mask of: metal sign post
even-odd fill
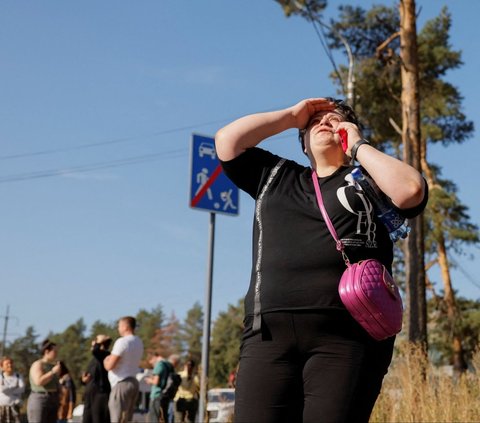
[[[210,339],[212,290],[213,274],[215,228],[215,213],[222,213],[232,215],[238,215],[239,208],[238,204],[239,194],[238,189],[223,172],[215,150],[215,143],[213,138],[193,134],[191,149],[191,172],[190,195],[190,206],[201,210],[210,211],[209,242],[209,249],[207,267],[207,276],[205,294],[204,316],[203,329],[200,391],[199,408],[196,422],[202,423],[205,421],[208,384]]]
[[[206,420],[204,418],[206,411],[206,405],[209,368],[209,355],[210,337],[211,315],[212,284],[213,278],[214,243],[215,229],[215,213],[210,213],[209,242],[209,252],[207,266],[207,277],[205,291],[205,307],[203,327],[202,348],[200,390],[200,394],[198,418],[198,422],[202,423]]]

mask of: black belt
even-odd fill
[[[126,378],[119,381],[117,383],[125,382],[135,380],[137,380],[135,376],[129,376],[131,377],[126,377]]]
[[[32,393],[42,395],[51,395],[58,394],[58,392],[56,391],[32,391]]]

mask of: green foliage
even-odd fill
[[[26,330],[25,335],[14,340],[6,349],[6,354],[12,358],[14,362],[15,369],[19,374],[23,375],[28,383],[28,375],[31,364],[41,356],[38,338],[38,336],[35,332],[33,326],[29,326]]]
[[[188,356],[196,361],[196,363],[199,363],[201,359],[203,327],[203,311],[199,302],[196,302],[188,312],[184,323],[180,326],[179,339],[182,346],[182,350],[186,352]]]
[[[338,33],[342,34],[348,41],[356,58],[355,76],[356,80],[356,110],[365,126],[365,135],[379,148],[400,156],[401,138],[394,124],[401,127],[401,89],[399,39],[393,37],[399,28],[399,9],[375,6],[367,12],[360,7],[342,6],[338,21],[332,23],[332,30],[329,34],[333,48],[344,49],[338,37]],[[462,142],[473,134],[473,123],[461,112],[462,97],[456,87],[442,79],[449,70],[455,69],[462,65],[461,53],[452,49],[449,43],[449,31],[452,18],[445,7],[437,17],[427,22],[418,35],[418,52],[421,106],[421,128],[423,140],[429,143],[441,142],[445,145]],[[438,242],[446,241],[447,248],[452,246],[452,250],[460,254],[462,245],[479,242],[477,226],[469,222],[468,209],[456,195],[456,188],[452,182],[435,178],[435,187],[431,187],[430,199],[426,215],[427,235],[426,244],[431,255],[435,255]],[[331,74],[336,83],[340,84],[336,74]],[[438,168],[434,173],[435,177],[440,174]],[[344,66],[340,73],[347,73]],[[383,49],[376,50],[383,43]]]
[[[432,20],[428,21],[418,36],[420,79],[420,90],[422,101],[422,137],[432,143],[439,142],[446,145],[452,142],[461,143],[473,134],[473,122],[467,120],[465,115],[461,111],[461,103],[463,98],[455,87],[442,79],[448,70],[456,69],[462,65],[461,52],[452,50],[449,41],[449,30],[451,26],[451,17],[445,7],[439,16]]]
[[[449,34],[451,26],[451,16],[446,7],[444,7],[439,16],[427,22],[422,30],[419,34],[418,43],[419,57],[421,57],[421,61],[419,61],[420,71],[423,76],[423,80],[430,80],[439,78],[445,75],[449,70],[457,68],[463,64],[461,60],[461,52],[452,50],[449,41]]]
[[[344,51],[343,44],[339,38],[339,33],[347,40],[355,58],[355,74],[356,110],[365,126],[365,134],[378,147],[386,150],[399,151],[400,135],[388,121],[391,120],[401,127],[401,105],[400,46],[399,37],[394,37],[399,30],[399,13],[397,7],[374,6],[367,11],[359,7],[341,6],[338,20],[331,23],[332,29],[329,33],[332,48]],[[427,22],[424,27],[418,34],[418,52],[421,106],[422,134],[425,140],[447,144],[451,142],[462,142],[473,134],[473,125],[461,111],[462,96],[454,86],[441,79],[450,70],[455,69],[462,65],[460,52],[452,49],[449,43],[449,31],[451,24],[451,17],[445,7],[439,16]],[[341,85],[336,73],[331,74],[336,84]],[[342,80],[347,72],[346,67],[341,67]]]
[[[109,324],[96,320],[92,325],[90,331],[89,342],[88,340],[90,346],[92,340],[99,334],[103,334],[109,336],[113,340],[118,337],[117,326],[117,322],[113,322]]]
[[[135,317],[137,321],[137,327],[135,331],[136,335],[140,337],[143,341],[145,350],[157,349],[157,347],[152,341],[158,330],[160,330],[163,324],[164,320],[164,314],[161,306],[160,305],[150,311],[142,309],[139,311]]]
[[[180,323],[174,314],[172,314],[168,321],[161,329],[157,331],[156,337],[154,338],[155,342],[159,349],[160,354],[166,357],[174,353],[178,354],[182,354],[182,348],[181,343],[179,339]]]
[[[480,325],[480,301],[459,297],[456,301],[458,309],[458,314],[453,324],[447,318],[447,311],[445,303],[440,298],[433,298],[428,301],[429,325],[429,346],[434,364],[439,365],[453,364],[452,359],[453,352],[452,347],[452,338],[455,333],[462,339],[462,345],[467,362],[471,362],[473,356],[479,345]]]
[[[457,187],[453,182],[436,177],[438,186],[431,187],[429,203],[425,216],[426,231],[429,235],[426,239],[426,250],[431,255],[435,255],[439,241],[443,244],[447,250],[459,254],[463,253],[463,246],[468,245],[477,244],[480,240],[478,226],[472,223],[468,214],[468,208],[462,204],[457,195]],[[437,174],[439,174],[439,169],[431,169]]]
[[[50,339],[57,344],[58,352],[58,359],[64,362],[69,370],[74,381],[78,386],[78,381],[88,362],[87,354],[89,350],[89,347],[85,333],[86,327],[83,318],[70,325],[61,333],[50,336]]]
[[[243,312],[244,314],[243,300],[240,300],[237,306],[229,305],[227,312],[221,312],[215,322],[212,333],[212,338],[210,352],[210,373],[209,387],[226,387],[229,373],[236,368],[239,360],[239,352],[241,339],[243,331]]]
[[[274,0],[280,4],[286,16],[289,17],[292,15],[298,15],[310,20],[317,18],[321,15],[321,13],[325,8],[327,4],[327,0]]]
[[[360,7],[346,6],[340,6],[338,20],[331,20],[328,35],[330,47],[346,54],[345,48],[341,38],[347,41],[354,57],[355,97],[354,103],[356,111],[360,118],[364,135],[379,149],[398,153],[401,137],[394,126],[388,123],[390,119],[401,127],[401,86],[399,50],[400,45],[399,38],[395,36],[399,29],[399,16],[398,9],[384,6],[374,6],[368,11]],[[339,66],[339,75],[336,71],[331,73],[332,80],[339,88],[338,93],[342,95],[342,81],[346,80],[348,70],[346,66]],[[387,48],[377,52],[377,48],[390,38]]]
[[[330,46],[335,49],[344,50],[344,46],[338,35],[341,34],[348,42],[357,61],[361,61],[375,56],[376,48],[399,30],[400,21],[398,9],[381,5],[375,5],[368,11],[360,7],[355,7],[347,5],[343,5],[339,7],[339,15],[338,20],[332,20],[331,25],[332,29],[329,34],[331,42]],[[398,37],[393,39],[389,47],[392,51],[397,51],[400,46],[400,41]]]

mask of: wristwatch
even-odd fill
[[[363,139],[362,139],[357,142],[354,145],[351,149],[350,153],[351,159],[351,164],[355,164],[353,163],[355,162],[358,149],[361,145],[367,144],[370,145],[370,144],[367,140]]]

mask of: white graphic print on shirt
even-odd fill
[[[373,206],[363,192],[357,189],[351,175],[349,173],[344,177],[348,184],[347,186],[341,187],[337,190],[337,197],[342,206],[349,212],[357,216],[356,236],[360,234],[361,238],[351,238],[341,239],[345,246],[364,246],[368,248],[377,248],[376,233],[375,234],[376,224],[374,220],[374,213]],[[360,209],[358,201],[354,201],[354,197],[359,197],[364,208]],[[350,197],[353,201],[348,200]],[[351,197],[352,193],[354,193],[353,197]]]

